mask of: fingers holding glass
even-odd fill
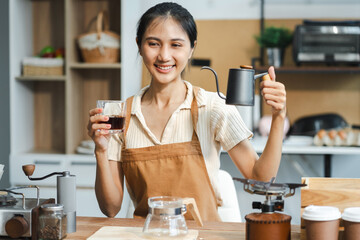
[[[98,132],[102,129],[110,129],[110,125],[108,123],[108,127],[106,124],[103,124],[101,123],[108,120],[108,117],[103,115],[99,115],[102,111],[102,109],[100,108],[96,108],[89,111],[89,120],[87,128],[88,130],[88,134],[90,137],[97,136],[96,132]]]

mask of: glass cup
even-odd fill
[[[109,132],[110,134],[119,133],[123,131],[125,126],[126,106],[126,101],[112,100],[98,100],[97,103],[97,108],[102,108],[103,110],[101,114],[99,115],[105,115],[109,117],[108,121],[101,123],[111,124],[111,129],[110,127]]]

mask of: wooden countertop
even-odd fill
[[[96,232],[99,229],[104,226],[112,226],[135,227],[142,227],[144,223],[144,219],[135,219],[113,218],[80,217],[77,217],[77,232],[73,233],[67,235],[66,239],[69,240],[74,239],[72,240],[86,239]],[[203,227],[197,227],[194,221],[187,221],[188,228],[193,229],[199,230],[199,237],[208,240],[245,240],[245,223],[229,223],[221,222],[223,223],[213,222],[205,222]],[[291,237],[292,240],[300,240],[300,226],[292,225],[291,229],[292,232]]]

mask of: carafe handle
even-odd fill
[[[190,212],[196,222],[198,226],[202,227],[203,225],[203,223],[197,206],[196,202],[194,198],[183,198],[183,204],[185,204],[187,208]]]

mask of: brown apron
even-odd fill
[[[198,137],[196,133],[196,125],[198,118],[198,109],[195,96],[199,89],[194,87],[194,96],[191,107],[191,111],[194,129],[192,139],[190,142],[177,143],[140,148],[130,149],[126,149],[126,140],[123,146],[121,158],[122,163],[122,167],[127,183],[129,194],[134,203],[135,209],[134,216],[146,217],[148,213],[148,198],[156,196],[171,196],[184,198],[189,197],[195,199],[201,216],[204,221],[221,221],[217,211],[217,201],[207,172]],[[126,134],[128,129],[131,115],[132,96],[127,101],[126,125],[124,133],[124,139],[126,139]],[[192,218],[188,213],[185,218]]]

